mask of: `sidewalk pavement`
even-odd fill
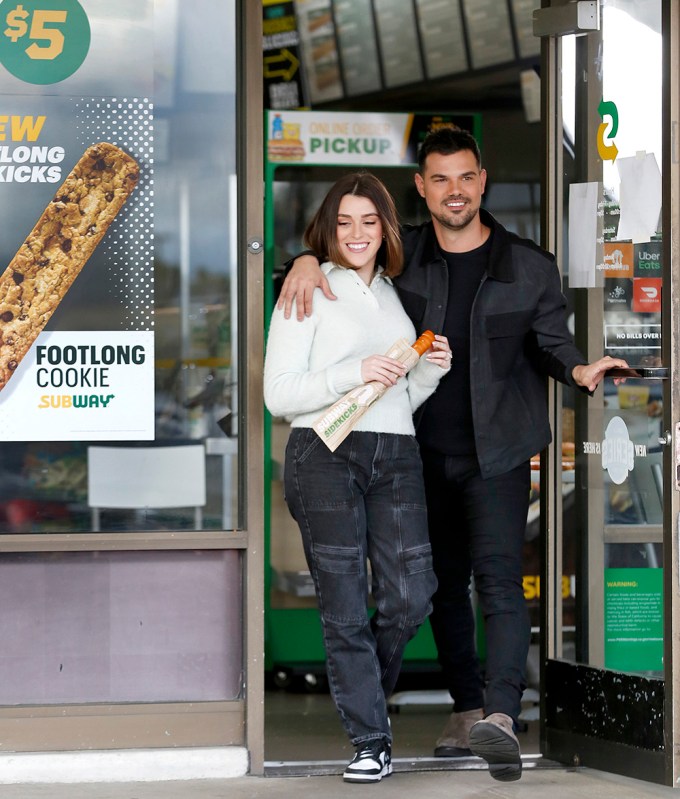
[[[495,782],[485,770],[396,773],[377,784],[365,785],[346,784],[338,775],[319,777],[242,777],[223,780],[207,780],[131,783],[29,784],[3,785],[0,789],[2,799],[368,799],[518,799],[650,799],[680,797],[678,790],[587,769],[551,769],[526,769],[521,780],[509,783]]]

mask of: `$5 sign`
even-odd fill
[[[63,53],[64,41],[64,36],[62,32],[55,28],[46,27],[47,23],[62,23],[66,22],[68,12],[64,10],[49,10],[37,9],[33,12],[30,28],[29,38],[35,41],[25,51],[28,56],[33,59],[51,60]],[[6,20],[8,27],[4,33],[14,44],[28,32],[28,24],[25,20],[31,15],[21,4],[7,14]],[[35,40],[44,40],[50,42],[46,47],[38,45]]]
[[[7,70],[22,81],[38,84],[48,84],[63,80],[73,74],[83,64],[90,45],[90,27],[86,12],[77,0],[21,0],[14,2],[0,2],[0,61]]]

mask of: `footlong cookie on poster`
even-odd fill
[[[0,391],[4,388],[105,234],[113,220],[137,184],[139,177],[139,166],[133,158],[118,147],[106,142],[100,142],[89,147],[69,174],[0,278]]]

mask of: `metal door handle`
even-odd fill
[[[617,367],[606,370],[606,377],[616,377],[646,379],[668,379],[669,375],[669,371],[667,367],[662,367],[656,366],[652,367],[648,366],[631,366],[627,368]]]

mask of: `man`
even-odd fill
[[[475,138],[465,131],[446,128],[429,133],[421,146],[415,183],[431,214],[431,222],[402,229],[406,269],[394,280],[401,300],[418,333],[428,328],[447,336],[453,352],[453,368],[416,416],[417,435],[423,459],[434,567],[439,587],[434,597],[431,624],[443,672],[455,707],[434,753],[441,755],[462,754],[468,749],[488,761],[491,776],[504,782],[521,778],[520,747],[514,730],[521,707],[531,630],[522,587],[522,554],[530,491],[530,458],[550,443],[545,383],[547,376],[592,393],[610,368],[628,364],[607,356],[589,365],[574,345],[566,325],[560,275],[552,254],[508,231],[480,206],[487,178]],[[278,301],[288,315],[296,296],[298,319],[310,311],[315,286],[333,298],[312,256],[297,258]],[[471,573],[485,624],[487,657],[484,687],[474,645],[474,621],[470,598]]]

